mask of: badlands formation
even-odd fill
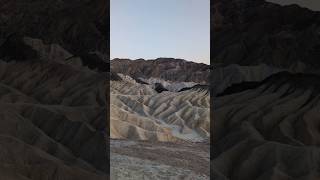
[[[232,179],[257,179],[261,180],[296,179],[319,179],[319,166],[320,156],[319,139],[320,135],[319,130],[319,116],[320,108],[319,100],[320,94],[319,83],[320,77],[316,75],[294,74],[286,72],[282,72],[271,76],[265,80],[255,84],[249,88],[245,87],[239,91],[215,97],[213,105],[214,111],[214,130],[212,135],[213,147],[213,164],[214,178],[223,180]]]
[[[210,119],[209,121],[209,94],[207,90],[192,89],[178,92],[166,91],[159,93],[154,90],[151,85],[142,84],[138,83],[132,79],[124,78],[119,81],[111,81],[111,121],[110,126],[111,134],[111,138],[120,138],[142,140],[165,141],[175,141],[179,139],[194,141],[202,141],[209,138]]]
[[[212,102],[212,126],[211,145],[213,149],[211,156],[212,167],[211,165],[212,174],[211,178],[219,180],[311,180],[320,179],[320,150],[319,146],[320,134],[319,125],[320,105],[319,44],[320,13],[308,10],[297,5],[282,6],[261,0],[218,0],[212,3],[211,12],[213,17],[212,22],[214,29],[213,38],[214,46],[212,56],[213,65],[212,80],[213,86],[211,90]]]
[[[106,104],[105,91],[107,83],[106,79],[108,74],[101,67],[108,67],[106,60],[107,40],[106,32],[107,26],[106,15],[107,6],[106,1],[95,0],[91,1],[78,0],[62,1],[40,0],[31,1],[19,0],[0,0],[0,15],[0,135],[0,179],[7,180],[104,180],[109,178],[108,155],[106,141]]]
[[[1,178],[10,179],[29,180],[92,179],[101,180],[107,178],[107,163],[108,159],[104,132],[106,124],[105,117],[105,99],[106,73],[98,72],[81,65],[81,59],[75,64],[67,62],[54,60],[56,55],[62,57],[70,54],[59,45],[53,45],[46,49],[46,44],[41,47],[50,51],[44,51],[30,42],[30,40],[38,42],[36,39],[15,37],[7,39],[2,48],[16,48],[15,51],[22,55],[24,60],[19,61],[11,57],[18,54],[3,53],[0,62],[0,90],[1,122],[0,129],[1,159],[0,164]],[[24,50],[33,50],[28,61],[29,55],[22,54]]]
[[[210,95],[208,85],[204,83],[208,80],[202,79],[195,74],[203,74],[208,76],[208,66],[198,64],[174,59],[166,60],[158,59],[153,61],[139,60],[120,60],[116,59],[111,61],[111,71],[116,72],[118,76],[113,78],[110,83],[111,102],[110,113],[111,157],[111,178],[118,179],[163,179],[209,179],[209,144],[210,130],[209,105]],[[195,80],[190,82],[178,81],[172,81],[178,79],[179,74],[186,64],[190,65],[199,71],[194,74],[190,74],[184,79]],[[153,72],[153,76],[147,73],[152,66],[161,69],[160,75]],[[125,74],[115,71],[122,68],[132,69]],[[140,66],[136,66],[135,63],[140,63]],[[153,66],[156,63],[159,67]]]

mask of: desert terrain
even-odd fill
[[[111,140],[110,144],[111,174],[111,178],[116,179],[160,179],[200,179],[209,179],[210,175],[209,153],[210,123],[209,113],[210,109],[210,95],[208,86],[209,66],[204,64],[199,64],[179,59],[160,59],[153,60],[130,60],[116,59],[111,61],[111,71],[115,74],[110,83],[110,101],[111,105],[110,110],[110,134]],[[184,74],[188,68],[192,68],[196,71],[188,74]]]
[[[102,180],[109,179],[108,153],[106,139],[106,96],[105,91],[107,84],[106,80],[108,76],[107,69],[108,64],[106,59],[107,51],[106,41],[107,37],[103,31],[107,29],[105,20],[107,5],[104,1],[52,1],[48,0],[42,1],[26,1],[18,0],[10,1],[2,0],[0,10],[0,104],[1,108],[0,115],[0,179],[7,180],[60,180],[64,179],[73,180]],[[89,13],[85,15],[78,13],[85,10]]]
[[[282,6],[262,0],[218,0],[212,4],[211,9],[214,31],[212,39],[214,46],[211,55],[213,68],[211,80],[213,84],[212,91],[212,135],[211,144],[213,148],[211,153],[212,171],[211,178],[219,180],[278,180],[282,179],[299,180],[312,180],[319,179],[319,154],[320,150],[319,145],[319,78],[319,37],[320,13],[295,5]]]

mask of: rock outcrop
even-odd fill
[[[144,84],[140,84],[128,76],[119,75],[122,76],[122,80],[118,81],[111,81],[111,97],[110,101],[111,105],[111,123],[110,121],[111,138],[122,139],[158,141],[175,141],[179,140],[192,141],[203,141],[209,138],[210,133],[209,106],[209,95],[208,90],[204,91],[193,89],[180,92],[161,91],[160,93],[150,85]]]
[[[198,63],[191,62],[184,60],[180,59],[168,58],[157,58],[159,59],[152,60],[136,59],[138,60],[120,59],[115,59],[111,60],[111,70],[117,73],[128,75],[134,78],[143,78],[147,79],[152,78],[157,78],[169,81],[184,82],[191,82],[208,84],[210,68],[209,65]]]

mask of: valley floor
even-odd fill
[[[110,179],[133,180],[139,179],[143,180],[145,179],[160,180],[179,180],[177,179],[191,180],[195,179],[200,180],[205,180],[209,179],[210,170],[209,163],[210,145],[207,143],[197,143],[177,142],[173,143],[165,142],[136,141],[126,140],[118,140],[112,139],[110,142],[111,174]]]

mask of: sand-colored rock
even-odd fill
[[[131,79],[127,78],[120,81],[111,81],[111,120],[110,122],[111,138],[120,138],[140,140],[165,141],[175,141],[179,139],[191,141],[202,141],[205,139],[209,138],[210,121],[209,118],[209,93],[205,91],[190,90],[179,92],[172,92],[166,91],[159,93],[154,90],[151,85],[141,84],[134,81]]]

